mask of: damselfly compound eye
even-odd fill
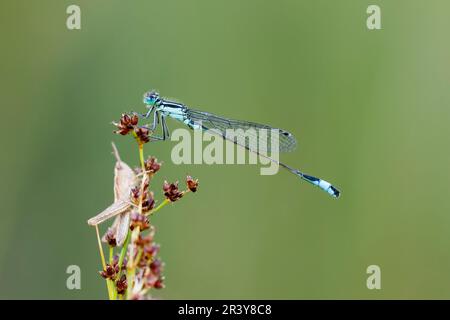
[[[150,91],[144,94],[144,98],[143,100],[145,104],[152,105],[156,103],[156,102],[159,98],[159,93],[155,91]]]

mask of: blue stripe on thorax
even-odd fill
[[[183,122],[186,118],[186,111],[187,107],[182,104],[164,100],[158,108],[158,112],[159,111],[164,115]]]
[[[186,125],[195,130],[202,129],[200,125],[196,123],[192,120],[188,118],[186,111],[187,111],[187,107],[183,104],[170,101],[166,100],[163,100],[158,108],[158,112],[159,110],[164,116],[168,116],[174,119],[182,122]]]

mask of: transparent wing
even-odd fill
[[[274,128],[266,125],[245,121],[229,119],[205,112],[196,110],[188,109],[186,113],[189,119],[195,123],[200,125],[206,130],[210,130],[220,135],[224,138],[242,146],[252,151],[275,152],[289,152],[295,149],[297,143],[295,137],[290,133],[282,129]],[[270,130],[275,130],[276,135]],[[233,131],[233,134],[228,134]]]

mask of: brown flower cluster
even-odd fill
[[[141,232],[150,228],[150,223],[147,216],[138,212],[137,211],[133,211],[130,218],[131,218],[130,230],[134,230],[135,228],[139,228]]]
[[[116,247],[117,244],[115,236],[115,232],[113,228],[108,228],[108,229],[107,233],[106,233],[104,238],[106,243],[111,247]]]
[[[152,289],[160,289],[164,288],[164,278],[162,274],[164,264],[161,259],[157,257],[159,252],[160,246],[154,242],[154,237],[155,231],[154,227],[150,227],[150,231],[146,236],[139,235],[135,242],[134,241],[136,255],[135,259],[136,263],[136,271],[135,284],[132,292],[131,299],[140,300],[145,298],[148,291]]]
[[[160,170],[162,163],[158,163],[156,158],[154,157],[149,157],[144,163],[146,171],[150,174],[154,174]]]
[[[138,126],[139,119],[136,114],[122,114],[119,122],[112,122],[118,128],[113,132],[122,135],[126,135],[132,132],[137,140],[142,143],[146,143],[150,141],[150,133],[148,128],[144,126]]]
[[[172,202],[174,202],[180,199],[184,194],[183,192],[179,190],[178,185],[178,181],[174,183],[168,183],[166,180],[163,185],[164,196],[169,200]]]
[[[104,270],[99,272],[102,277],[106,279],[116,280],[118,277],[121,271],[126,269],[126,265],[127,261],[125,258],[123,262],[122,263],[122,267],[119,266],[119,256],[115,255],[112,260],[111,263],[106,264],[106,266]]]
[[[194,180],[191,176],[187,176],[186,181],[187,186],[190,191],[195,192],[197,191],[198,185],[198,179],[196,179]]]
[[[139,206],[139,203],[142,203],[142,211],[145,213],[150,211],[154,208],[155,204],[154,194],[153,192],[148,190],[148,183],[145,183],[142,192],[141,191],[139,186],[136,186],[131,189],[131,201],[137,206]],[[141,194],[142,193],[142,197]]]
[[[119,129],[113,132],[119,134],[123,135],[127,135],[130,131],[135,129],[137,125],[139,120],[137,115],[134,115],[122,114],[121,118],[119,123],[113,122],[113,124]]]
[[[100,274],[103,278],[108,279],[114,280],[116,278],[120,271],[120,269],[117,263],[113,263],[111,264],[106,264],[106,266],[104,270],[100,272]]]

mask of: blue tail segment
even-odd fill
[[[297,171],[297,175],[298,175],[304,180],[318,187],[326,192],[332,196],[338,199],[340,195],[340,191],[328,182],[324,180],[298,172]]]

